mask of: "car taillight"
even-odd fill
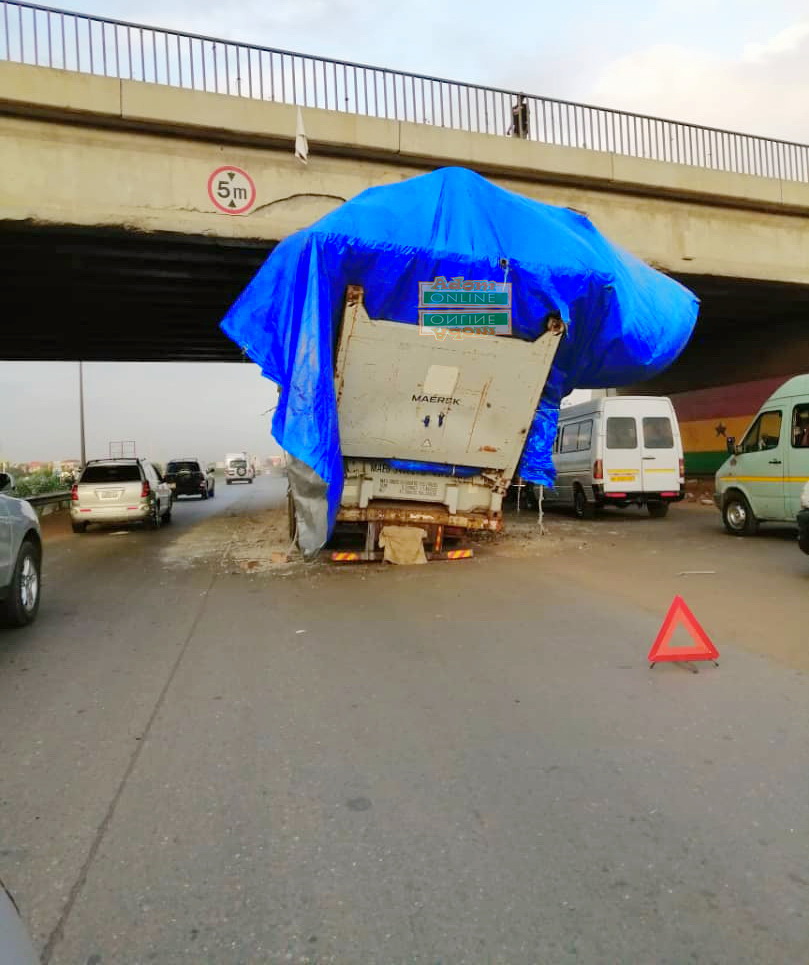
[[[141,498],[144,499],[149,497],[151,493],[151,489],[150,485],[148,481],[144,480],[142,484]]]
[[[684,478],[684,459],[680,457],[679,462],[679,474],[680,478]]]
[[[601,459],[599,459],[594,462],[593,471],[593,478],[597,480],[603,479],[603,464]]]
[[[71,501],[78,501],[78,484],[73,484],[71,488]]]

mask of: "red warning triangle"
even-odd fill
[[[720,654],[683,599],[678,595],[674,599],[647,658],[652,663],[671,661],[716,660]],[[681,624],[685,625],[694,642],[694,647],[671,647],[670,643],[676,629]]]

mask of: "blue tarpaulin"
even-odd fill
[[[528,437],[519,470],[526,480],[550,486],[554,477],[551,453],[561,399],[575,388],[607,388],[645,380],[670,365],[687,343],[696,321],[699,301],[691,291],[609,242],[583,214],[538,202],[499,187],[466,168],[445,168],[395,184],[368,189],[309,227],[285,239],[273,251],[225,317],[220,326],[282,391],[273,422],[273,436],[286,451],[312,470],[328,501],[321,546],[333,526],[342,490],[343,476],[334,385],[334,349],[347,284],[362,285],[369,317],[417,325],[419,282],[442,276],[511,282],[513,337],[533,339],[543,332],[549,314],[557,313],[568,325]]]

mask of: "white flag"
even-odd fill
[[[308,164],[308,143],[305,131],[301,109],[299,107],[297,111],[296,136],[295,141],[295,156],[305,164]]]

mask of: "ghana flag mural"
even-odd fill
[[[763,402],[792,375],[786,375],[772,378],[670,395],[680,426],[685,459],[685,473],[693,475],[713,474],[727,457],[726,438],[733,435],[739,442]]]

